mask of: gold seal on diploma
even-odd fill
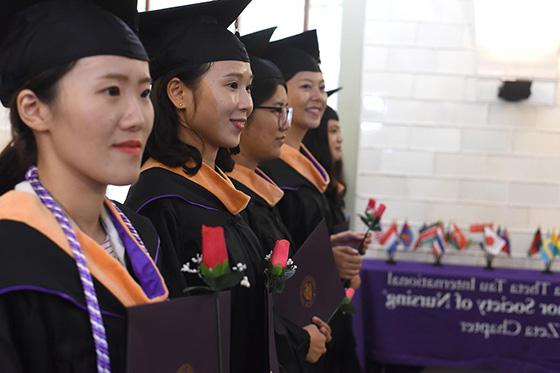
[[[308,275],[303,280],[300,287],[300,299],[301,303],[305,308],[309,308],[313,305],[316,295],[316,281],[312,276]]]
[[[177,371],[177,373],[195,373],[195,372],[191,365],[187,363],[186,363],[179,367],[179,368]]]

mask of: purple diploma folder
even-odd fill
[[[332,251],[329,232],[323,219],[298,250],[293,259],[297,267],[295,275],[286,282],[283,292],[275,297],[275,305],[281,315],[301,327],[310,324],[313,316],[317,316],[327,323],[340,305],[344,295],[343,283],[339,277]]]
[[[221,338],[221,344],[223,371],[229,373],[230,310],[230,292],[222,292],[217,295],[213,294],[187,296],[160,303],[132,307],[128,309],[127,373],[186,373],[219,372],[219,338]]]

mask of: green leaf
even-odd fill
[[[281,277],[283,273],[283,268],[278,264],[273,266],[272,266],[270,270],[270,274],[275,277]]]
[[[352,315],[355,311],[355,309],[351,301],[351,300],[347,303],[344,302],[345,299],[350,299],[345,297],[342,302],[340,306],[339,305],[339,310],[344,314]]]
[[[200,271],[203,277],[208,278],[217,278],[222,276],[230,272],[228,259],[222,263],[220,264],[219,264],[212,268],[208,268],[204,263],[201,263],[200,267]]]
[[[201,277],[206,278],[212,277],[211,276],[211,274],[207,266],[203,263],[201,263],[199,269],[200,267],[200,273]]]
[[[360,218],[363,223],[367,226],[369,226],[371,221],[366,217],[362,215],[360,215]]]

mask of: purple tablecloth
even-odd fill
[[[488,270],[471,266],[446,265],[438,267],[427,263],[401,262],[391,265],[379,260],[366,260],[363,265],[361,290],[357,292],[354,301],[356,310],[354,325],[359,354],[362,362],[368,359],[384,363],[472,368],[493,368],[503,372],[560,372],[560,274],[544,274],[538,271],[505,269]]]

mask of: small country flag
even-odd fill
[[[559,250],[552,238],[549,238],[544,241],[540,250],[539,253],[544,262],[548,262],[552,260],[559,252]]]
[[[432,248],[434,256],[439,257],[443,255],[445,251],[446,247],[446,243],[442,226],[438,225],[436,228],[436,233],[432,242]]]
[[[414,245],[413,250],[417,250],[422,244],[420,237],[418,237]],[[425,230],[427,226],[426,223],[423,223],[421,227],[420,227],[418,232],[420,233]]]
[[[398,227],[396,223],[393,223],[380,239],[379,242],[384,248],[387,252],[392,253],[396,251],[399,243],[400,239],[398,232]]]
[[[469,226],[469,239],[474,243],[478,243],[483,251],[484,249],[484,228],[488,226],[488,227],[493,228],[493,224],[487,223],[482,223],[478,224],[473,224]]]
[[[469,232],[472,233],[484,233],[485,226],[486,227],[488,227],[493,228],[493,224],[489,223],[482,223],[478,224],[471,224],[469,227]]]
[[[400,234],[400,239],[404,247],[404,251],[409,250],[412,245],[413,241],[413,233],[411,228],[406,221],[405,222],[402,227]]]
[[[505,240],[498,235],[491,227],[485,225],[484,230],[484,247],[487,252],[492,255],[496,255],[501,252],[503,248],[506,244]]]
[[[419,235],[418,240],[415,245],[414,250],[418,249],[420,247],[425,244],[430,244],[434,240],[437,233],[437,230],[441,223],[437,222],[425,227],[419,231]]]
[[[511,247],[508,229],[499,227],[497,233],[505,242],[505,244],[502,249],[502,252],[506,253],[509,256],[511,256]]]
[[[558,230],[554,229],[552,232],[551,237],[551,239],[556,247],[558,247],[559,242],[560,238],[560,235],[558,234]]]
[[[450,235],[452,242],[454,243],[458,250],[463,250],[468,244],[468,240],[464,233],[463,232],[457,224],[453,223]]]
[[[540,250],[542,246],[542,237],[540,228],[538,228],[534,235],[533,239],[528,250],[528,257],[531,257],[539,253]]]

